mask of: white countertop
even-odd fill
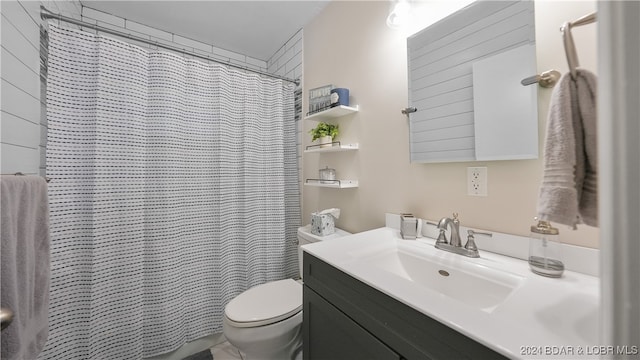
[[[303,246],[303,250],[392,297],[496,351],[510,358],[552,359],[565,358],[585,359],[597,358],[599,301],[599,278],[567,270],[560,279],[542,277],[531,272],[526,261],[481,250],[481,258],[470,258],[436,249],[433,239],[403,240],[398,230],[386,227],[352,235],[332,241],[325,241]],[[436,291],[417,286],[410,281],[373,267],[367,268],[357,261],[367,254],[401,247],[406,250],[432,254],[452,268],[468,263],[489,267],[522,279],[520,285],[498,306],[489,310],[483,310],[442,294]]]

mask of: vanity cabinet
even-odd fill
[[[414,309],[352,277],[304,251],[303,258],[304,288],[303,293],[303,356],[305,360],[327,359],[507,359],[500,354]]]
[[[304,341],[305,347],[303,351],[304,359],[361,359],[398,360],[402,358],[395,352],[362,327],[315,292],[305,287],[304,294],[304,315],[305,321],[309,320],[308,327],[305,326],[306,334]]]
[[[304,120],[313,121],[319,121],[338,120],[359,111],[358,106],[353,107],[349,106],[340,105],[308,116]],[[347,179],[329,180],[322,181],[319,179],[306,179],[304,185],[308,186],[334,188],[342,189],[349,188],[358,188],[358,180]],[[345,143],[339,142],[327,147],[319,147],[316,145],[307,146],[304,152],[305,154],[314,153],[327,153],[351,151],[356,151],[360,148],[358,143]]]

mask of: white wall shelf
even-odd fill
[[[359,144],[357,143],[351,143],[349,144],[339,144],[329,147],[323,147],[325,148],[318,147],[314,147],[310,149],[304,150],[304,153],[325,153],[336,152],[351,151],[355,151],[359,149]]]
[[[332,181],[316,179],[307,179],[304,184],[306,186],[320,187],[331,188],[341,189],[350,188],[358,188],[358,180],[334,180]]]
[[[360,111],[357,105],[355,107],[340,105],[335,107],[319,112],[309,115],[304,120],[321,121],[340,117]]]
[[[360,111],[358,106],[348,106],[340,105],[326,110],[314,113],[305,117],[304,120],[319,121],[324,121],[341,118],[350,118],[346,116]],[[358,188],[358,180],[332,180],[310,179],[305,179],[304,186],[339,189]],[[337,141],[332,143],[332,146],[322,147],[314,145],[306,146],[304,152],[305,154],[314,153],[319,153],[319,154],[350,151],[356,151],[360,148],[358,143],[342,143]]]

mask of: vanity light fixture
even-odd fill
[[[405,26],[408,22],[410,9],[410,5],[408,0],[392,0],[392,5],[391,10],[386,20],[387,26],[393,29],[399,29]]]

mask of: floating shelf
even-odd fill
[[[308,146],[304,153],[324,153],[335,152],[350,151],[354,151],[359,149],[359,143],[352,143],[350,144],[340,144],[334,145],[330,147],[326,147],[322,148],[317,146]]]
[[[311,179],[307,179],[304,184],[306,186],[322,187],[329,188],[345,189],[346,188],[358,188],[358,180],[329,180]]]
[[[340,105],[335,107],[319,112],[309,115],[304,119],[306,120],[321,121],[340,117],[360,111],[357,105],[354,107]]]

